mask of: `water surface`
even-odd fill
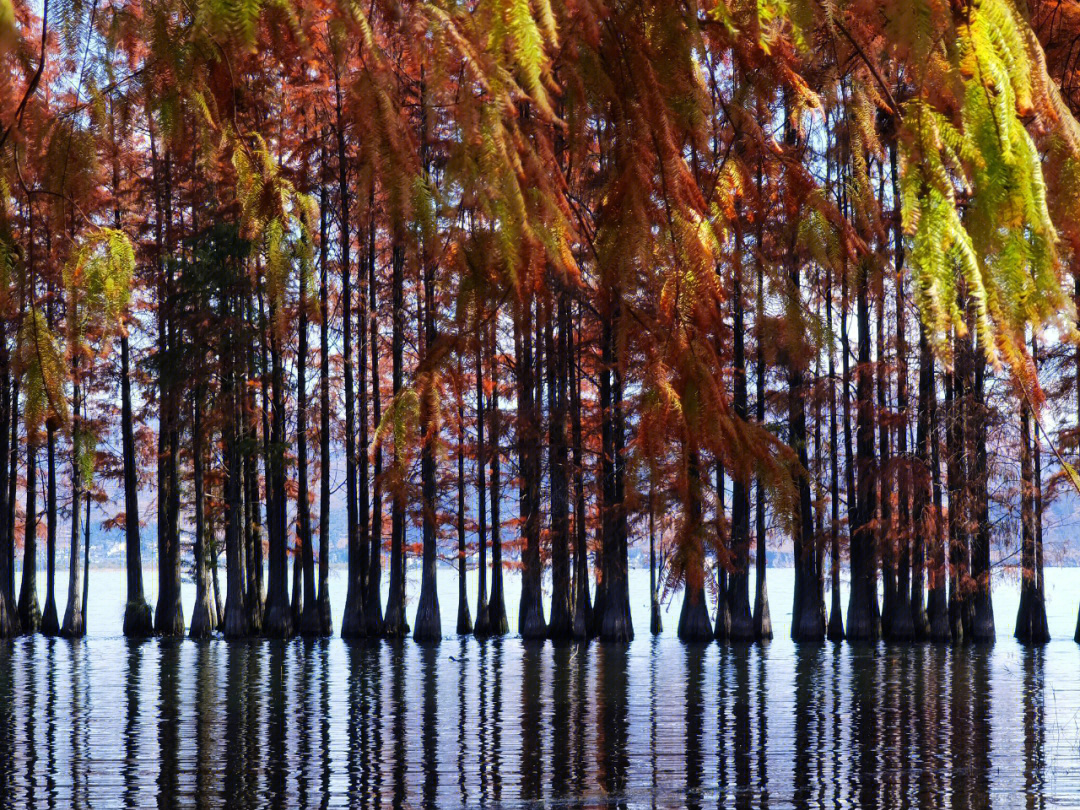
[[[1008,638],[1016,607],[1015,586],[1007,581],[995,591],[1000,641],[990,647],[794,645],[786,637],[792,573],[769,571],[778,638],[768,646],[685,646],[672,637],[678,604],[667,612],[667,635],[654,639],[647,635],[647,573],[635,580],[633,610],[639,638],[629,645],[529,646],[514,638],[482,643],[450,635],[457,608],[453,576],[440,581],[447,638],[437,647],[376,641],[129,642],[119,636],[119,615],[109,603],[112,585],[123,599],[122,572],[94,572],[90,636],[80,643],[29,637],[0,643],[0,806],[6,808],[547,806],[552,807],[1031,807],[1080,805],[1080,648],[1071,640],[1080,575],[1072,570],[1048,571],[1052,644],[1028,651]]]

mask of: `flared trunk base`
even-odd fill
[[[58,614],[55,599],[51,593],[47,598],[42,617],[40,630],[42,634],[49,637],[57,637],[60,633],[60,628]]]
[[[154,631],[151,608],[148,603],[144,601],[130,601],[126,604],[123,625],[123,634],[128,637],[147,637],[152,636]]]
[[[213,619],[213,615],[210,608],[209,599],[204,597],[203,599],[197,601],[195,607],[192,617],[191,626],[189,632],[189,637],[193,639],[203,639],[208,638],[213,634],[215,627]]]
[[[710,619],[703,589],[699,588],[693,590],[687,589],[684,595],[683,604],[681,609],[677,633],[679,640],[690,643],[701,643],[711,641],[714,637],[714,630]],[[721,597],[720,612],[726,612],[726,605]]]
[[[754,624],[754,635],[756,640],[761,641],[771,640],[774,636],[766,584],[763,575],[758,584],[753,618]]]
[[[1040,645],[1050,642],[1044,599],[1038,594],[1026,589],[1021,596],[1014,635],[1017,640],[1024,644],[1033,645]]]
[[[294,631],[291,606],[287,599],[269,601],[263,621],[262,634],[271,638],[285,639],[292,636]]]

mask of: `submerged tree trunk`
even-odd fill
[[[896,565],[896,586],[893,594],[892,609],[888,622],[889,638],[906,641],[915,638],[911,598],[911,507],[910,462],[907,443],[909,418],[908,365],[906,331],[906,299],[904,291],[904,238],[900,218],[896,217],[893,224],[895,297],[897,404],[898,425],[895,442],[898,464],[896,476],[897,511],[895,550]],[[896,142],[889,145],[892,192],[894,201],[900,199]]]
[[[46,504],[47,538],[47,590],[46,601],[41,624],[41,632],[47,636],[57,636],[60,632],[60,627],[55,595],[56,532],[57,528],[57,489],[55,460],[56,446],[55,428],[51,421],[47,426],[47,481]]]
[[[216,616],[210,605],[211,591],[207,558],[207,542],[204,507],[205,503],[204,484],[201,400],[205,393],[198,387],[192,398],[192,452],[194,487],[195,538],[193,551],[196,586],[196,596],[189,635],[193,638],[206,638],[213,632],[216,626]]]
[[[272,637],[287,638],[294,632],[288,586],[288,572],[286,512],[286,477],[284,451],[285,435],[284,364],[280,336],[278,304],[271,298],[269,302],[269,326],[272,385],[271,441],[267,487],[273,494],[268,522],[273,528],[270,535],[267,600],[262,632]]]
[[[569,324],[569,310],[566,295],[559,293],[545,323],[545,339],[548,358],[547,379],[549,410],[549,453],[551,520],[552,601],[549,635],[553,640],[567,640],[573,637],[573,615],[571,585],[568,453],[566,427],[569,410],[568,399],[569,382],[567,329]],[[558,324],[558,336],[555,336],[555,320]]]
[[[159,535],[159,600],[154,614],[156,634],[166,636],[183,636],[185,629],[181,598],[181,561],[179,537],[179,382],[174,353],[178,347],[172,297],[175,293],[174,264],[165,260],[165,252],[173,247],[171,160],[166,152],[164,163],[163,189],[161,198],[164,235],[160,257],[162,281],[159,287],[159,362],[161,366],[161,388],[159,442],[162,457],[159,463]],[[78,540],[73,532],[73,546]]]
[[[144,637],[153,634],[153,626],[151,609],[145,597],[143,580],[139,516],[138,486],[135,454],[128,337],[125,330],[120,338],[121,372],[121,406],[125,517],[125,535],[127,582],[127,600],[125,610],[123,628],[124,635],[131,637]]]
[[[457,553],[459,594],[458,592],[457,634],[462,635],[473,633],[473,626],[468,601],[466,584],[467,562],[466,532],[465,461],[465,426],[463,376],[462,364],[459,357],[458,366],[458,380],[463,389],[459,391],[458,412],[457,474],[457,522],[458,544]]]
[[[539,465],[537,456],[540,434],[535,395],[534,321],[531,304],[526,303],[519,308],[515,332],[517,400],[518,404],[517,438],[521,487],[520,516],[525,542],[523,557],[522,590],[519,606],[519,632],[525,639],[540,639],[547,635],[547,626],[542,605],[540,543]]]
[[[620,328],[622,303],[620,290],[616,289],[609,293],[608,309],[601,321],[602,366],[600,380],[601,430],[603,450],[601,458],[602,490],[603,559],[601,589],[596,608],[597,634],[602,641],[628,642],[633,639],[633,627],[629,609],[627,527],[624,498],[624,480],[625,462],[623,451],[625,443],[621,375],[618,356],[618,333]]]
[[[326,182],[321,184],[319,268],[320,272],[319,305],[320,327],[320,378],[319,382],[320,434],[320,492],[319,537],[320,546],[318,603],[319,631],[322,635],[331,635],[333,628],[329,591],[330,519],[331,497],[330,474],[330,396],[329,317],[328,294],[328,219]],[[325,151],[323,153],[323,171],[325,171]]]
[[[392,495],[392,523],[389,591],[383,628],[384,635],[393,638],[406,636],[409,630],[405,614],[404,552],[405,528],[405,497],[403,480],[395,480]],[[392,375],[393,397],[397,399],[403,384],[404,312],[404,246],[400,238],[394,244],[392,260]],[[402,458],[403,448],[399,447],[395,439],[393,463],[395,479],[403,477]]]
[[[840,641],[845,637],[840,594],[839,493],[840,486],[838,457],[839,451],[837,416],[836,377],[833,330],[832,300],[833,296],[832,273],[831,267],[827,272],[825,299],[826,315],[826,326],[830,335],[828,351],[828,395],[830,446],[830,526],[829,530],[830,544],[830,573],[831,603],[826,634],[830,641]]]
[[[307,393],[308,311],[307,293],[303,282],[299,305],[298,352],[296,363],[297,383],[296,427],[297,439],[297,522],[303,578],[303,606],[296,626],[302,635],[314,636],[322,634],[322,623],[316,592],[311,511],[308,492],[307,415],[308,400]]]
[[[914,637],[921,640],[930,635],[930,625],[925,606],[925,579],[927,538],[935,523],[931,510],[932,500],[932,487],[930,465],[930,400],[933,377],[933,360],[925,327],[920,323],[919,336],[920,366],[917,411],[915,469],[913,501],[912,551],[912,569],[910,602]]]
[[[14,553],[10,527],[8,522],[9,492],[8,488],[9,476],[8,464],[11,423],[14,419],[7,332],[0,327],[0,639],[14,636],[18,630],[17,602],[13,599]]]
[[[861,641],[876,640],[880,635],[880,617],[877,598],[875,541],[873,527],[876,510],[875,486],[874,427],[872,372],[870,364],[870,325],[868,291],[868,263],[864,260],[859,263],[857,286],[858,339],[856,462],[857,479],[856,522],[851,533],[851,586],[848,609],[847,636],[850,640]]]
[[[655,503],[654,482],[650,477],[648,499],[650,582],[650,631],[652,635],[659,635],[663,632],[662,621],[662,612],[658,590],[658,584],[657,555],[655,529]]]
[[[678,625],[678,638],[685,642],[707,642],[713,639],[714,631],[710,618],[704,589],[705,567],[704,534],[705,528],[702,522],[700,466],[697,450],[692,448],[688,453],[687,469],[688,483],[687,525],[685,529],[689,538],[684,566],[684,597]],[[720,601],[725,602],[721,594]],[[725,609],[723,603],[719,609]]]
[[[382,443],[374,447],[372,506],[370,526],[370,550],[368,556],[369,568],[366,579],[364,614],[365,630],[370,637],[382,633],[383,615],[381,589],[382,543],[383,531],[382,523],[383,457]],[[378,426],[381,420],[381,379],[379,371],[379,341],[376,272],[376,238],[375,219],[373,215],[369,221],[368,286],[367,284],[371,375],[372,424]],[[373,198],[368,204],[371,209],[374,205]]]
[[[83,637],[85,630],[82,578],[84,574],[79,551],[81,536],[81,505],[83,489],[83,476],[81,462],[81,456],[83,452],[83,441],[81,419],[81,387],[78,378],[78,360],[76,354],[73,389],[72,428],[72,446],[71,450],[72,478],[71,539],[69,561],[69,576],[67,605],[60,634],[68,638]],[[28,532],[31,524],[29,520],[27,524]]]
[[[579,354],[575,337],[576,326],[568,311],[566,325],[571,417],[571,435],[573,460],[574,504],[574,589],[572,630],[574,639],[586,639],[592,631],[593,622],[588,559],[582,428],[581,377],[579,366]]]
[[[38,603],[37,586],[36,542],[37,526],[37,459],[38,453],[37,436],[32,436],[27,439],[27,460],[24,550],[21,586],[18,604],[18,615],[21,632],[28,634],[37,633],[40,629],[41,615]],[[75,567],[79,565],[78,543],[79,535],[75,534],[72,541],[71,558]],[[73,511],[78,512],[77,499]]]
[[[975,592],[971,595],[972,607],[972,640],[979,643],[993,642],[996,637],[996,632],[991,593],[990,525],[987,447],[987,409],[985,401],[985,383],[986,361],[985,352],[977,346],[974,355],[974,371],[972,411],[969,420],[969,444],[972,457],[972,510],[975,521],[971,553],[972,567],[971,571],[975,584]]]
[[[491,590],[488,608],[489,635],[499,636],[507,634],[509,629],[504,596],[501,533],[501,415],[499,401],[499,367],[497,349],[497,315],[491,321],[489,341],[491,393],[490,400],[491,438],[489,451],[491,462],[490,495],[491,513],[491,541],[492,555]]]
[[[750,494],[748,483],[737,472],[732,477],[732,514],[731,549],[734,567],[730,580],[729,604],[731,613],[730,640],[738,642],[750,642],[756,638],[753,616],[751,612],[749,594]],[[733,258],[732,285],[734,392],[734,407],[736,419],[746,422],[748,418],[746,364],[744,341],[744,310],[742,288],[742,237],[739,219],[735,221],[735,253]]]
[[[350,213],[345,135],[342,117],[342,96],[339,84],[335,87],[336,99],[336,123],[339,203],[340,213],[338,218],[341,283],[341,294],[344,380],[346,489],[345,497],[347,522],[346,527],[348,577],[345,608],[342,620],[341,634],[344,639],[364,636],[363,603],[359,565],[359,520],[357,498],[357,464],[355,398],[352,338],[352,313],[353,303],[350,252],[349,217]]]
[[[820,586],[813,519],[813,508],[809,474],[808,438],[806,418],[806,393],[801,359],[794,356],[793,347],[789,347],[788,370],[789,443],[798,457],[799,467],[795,474],[795,484],[798,495],[797,507],[793,522],[793,551],[795,570],[795,584],[791,631],[792,639],[799,642],[819,641],[825,638],[826,628]],[[790,268],[789,291],[793,304],[797,305],[800,294],[799,266],[793,261]]]
[[[487,510],[486,473],[487,457],[484,438],[484,398],[482,337],[478,327],[475,350],[476,414],[477,446],[476,455],[476,485],[478,509],[477,532],[478,558],[478,584],[476,621],[473,628],[474,635],[478,638],[483,638],[490,634],[490,623],[488,607],[487,576]]]
[[[767,542],[765,482],[759,474],[756,484],[755,515],[755,541],[756,593],[754,611],[754,636],[759,641],[773,639],[773,632],[767,586]],[[757,287],[755,324],[757,341],[756,372],[756,419],[759,426],[765,425],[766,404],[765,399],[764,305],[764,266],[760,257],[764,231],[764,220],[760,218],[757,230]],[[760,193],[762,174],[758,172],[758,188]]]
[[[236,638],[245,636],[252,632],[251,615],[244,592],[245,574],[243,569],[244,551],[244,509],[243,502],[244,474],[240,443],[240,434],[242,427],[241,401],[242,397],[237,372],[237,339],[234,328],[224,330],[219,347],[219,358],[222,369],[221,395],[225,412],[223,431],[223,468],[225,505],[226,598],[222,628],[225,638]],[[238,313],[229,311],[229,301],[221,301],[221,319],[235,328],[236,319],[229,317]]]
[[[1045,597],[1037,552],[1036,505],[1035,500],[1037,491],[1032,466],[1032,441],[1030,425],[1031,417],[1027,402],[1020,403],[1021,511],[1021,563],[1022,569],[1021,594],[1014,635],[1020,642],[1028,644],[1044,644],[1050,640],[1045,609]]]

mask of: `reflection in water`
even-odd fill
[[[470,638],[425,648],[407,642],[346,644],[338,640],[230,643],[21,638],[0,644],[0,808],[177,807],[496,807],[501,805],[772,808],[824,806],[966,808],[1068,805],[1080,799],[1075,717],[1080,716],[1080,693],[1073,689],[1076,650],[1062,646],[1028,651],[1010,644],[987,647],[791,645],[779,641],[764,647],[684,646],[674,641],[647,639],[627,645],[525,645],[513,638],[481,644]]]

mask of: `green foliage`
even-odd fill
[[[267,294],[279,328],[283,327],[285,291],[294,268],[298,269],[303,290],[307,290],[312,270],[311,233],[313,224],[318,218],[317,206],[313,198],[297,191],[292,183],[284,176],[260,135],[254,135],[252,149],[246,148],[238,138],[233,142],[232,163],[237,175],[236,194],[241,206],[241,231],[244,237],[260,248],[263,257]]]
[[[18,334],[15,368],[20,377],[24,400],[24,418],[27,431],[32,434],[37,432],[45,419],[54,419],[66,424],[69,417],[69,410],[64,392],[66,376],[63,352],[57,337],[50,328],[44,314],[39,308],[33,307],[24,316]]]
[[[69,336],[75,350],[92,330],[105,339],[116,331],[130,298],[135,268],[134,250],[130,240],[124,232],[109,228],[102,228],[90,233],[74,251],[64,270],[64,282],[67,295],[67,308]]]
[[[1009,0],[982,0],[958,23],[956,42],[948,51],[950,76],[958,89],[959,110],[944,109],[932,99],[916,98],[904,105],[902,204],[904,228],[911,240],[916,299],[940,351],[950,328],[964,334],[963,296],[973,301],[980,344],[993,363],[1003,357],[1020,376],[1026,374],[1025,330],[1028,324],[1059,320],[1070,306],[1060,286],[1056,231],[1050,216],[1040,154],[1022,119],[1032,111],[1033,65],[1026,52],[1021,26],[1027,26]]]

